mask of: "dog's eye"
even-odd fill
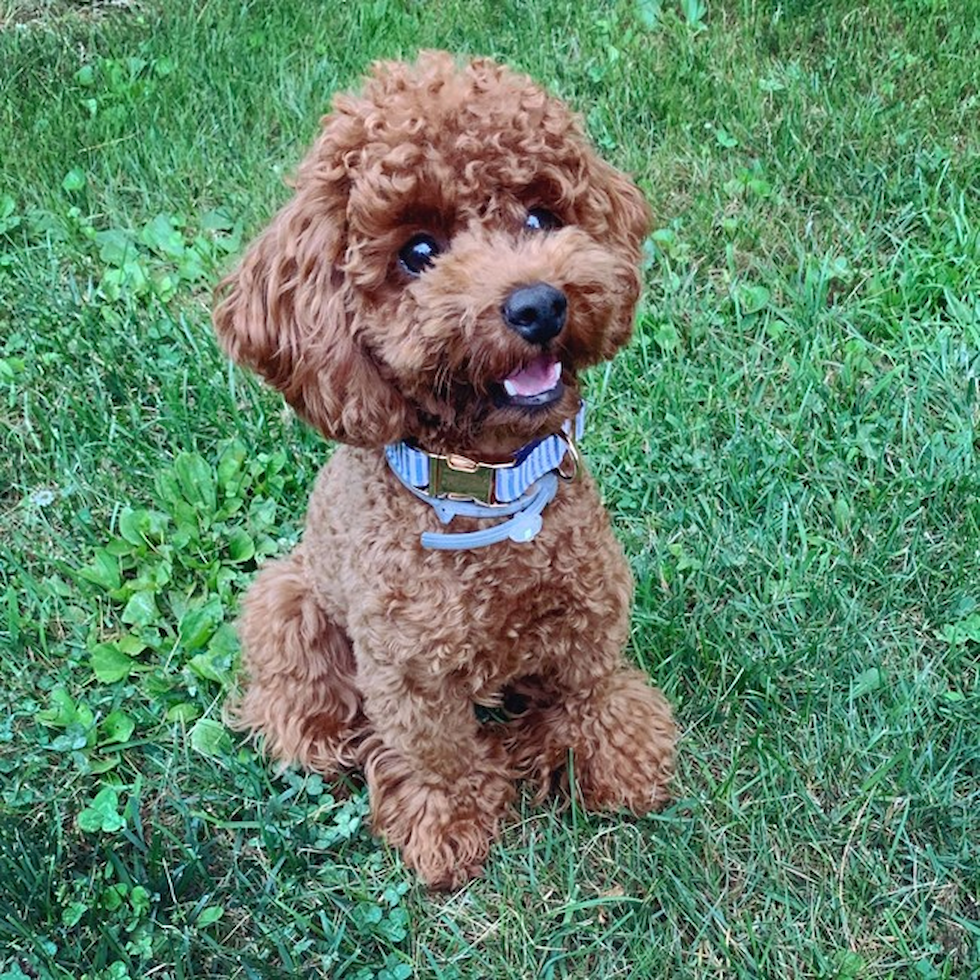
[[[558,217],[552,212],[544,208],[538,207],[530,209],[525,220],[525,228],[534,231],[548,231],[557,229],[562,227],[562,223]]]
[[[438,242],[431,235],[420,233],[411,237],[399,251],[399,259],[403,267],[411,274],[417,276],[432,265],[435,259],[442,250]]]

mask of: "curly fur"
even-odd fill
[[[291,555],[264,568],[247,594],[240,626],[247,686],[231,713],[238,728],[262,735],[269,754],[327,774],[360,767],[368,780],[374,826],[432,886],[453,887],[479,872],[521,777],[536,783],[541,795],[565,784],[570,752],[578,791],[586,807],[642,812],[663,805],[673,762],[675,731],[667,701],[623,660],[632,588],[630,573],[590,478],[562,486],[533,542],[454,552],[425,550],[418,537],[441,528],[430,508],[405,491],[386,467],[382,446],[409,437],[431,451],[492,458],[556,430],[577,410],[580,369],[608,358],[629,338],[640,285],[637,261],[650,221],[647,205],[631,181],[597,157],[569,109],[526,78],[483,58],[460,68],[449,55],[428,52],[415,64],[378,64],[360,94],[338,96],[313,147],[298,169],[293,196],[222,285],[214,319],[219,338],[234,359],[263,375],[316,429],[342,444],[316,481],[302,542]],[[554,404],[532,409],[499,403],[494,385],[536,356],[536,348],[502,321],[501,305],[512,289],[546,281],[568,297],[567,322],[548,347],[563,364],[564,393]],[[398,251],[419,230],[433,235],[445,251],[417,278],[399,265]],[[560,229],[532,233],[523,226],[529,208],[546,207],[561,219]],[[514,708],[507,724],[480,724],[474,704]],[[475,529],[484,522],[457,517],[451,530]]]

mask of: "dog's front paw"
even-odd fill
[[[669,705],[659,690],[650,688],[638,674],[623,672],[602,699],[589,705],[580,725],[574,759],[576,786],[585,806],[592,810],[613,810],[624,807],[638,815],[663,808],[668,799],[668,784],[673,772],[676,732]]]
[[[500,823],[515,795],[514,785],[507,775],[496,771],[472,772],[460,779],[443,781],[432,773],[413,771],[402,757],[389,749],[374,754],[365,768],[369,784],[374,830],[402,852],[404,861],[431,888],[448,889],[459,887],[480,874],[491,844],[497,835]]]
[[[449,812],[440,813],[446,799],[435,799],[431,798],[417,813],[417,820],[402,847],[403,860],[430,887],[436,889],[455,889],[481,874],[491,844],[497,833],[497,820],[486,813],[465,815]]]

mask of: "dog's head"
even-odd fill
[[[374,447],[412,436],[433,450],[501,452],[555,429],[577,409],[580,369],[611,356],[629,337],[641,281],[637,266],[650,219],[646,203],[632,181],[597,157],[568,107],[525,78],[483,58],[461,68],[446,54],[428,53],[414,65],[380,63],[360,95],[340,95],[296,177],[294,195],[221,285],[214,318],[219,338],[232,357],[263,375],[309,421],[329,438]]]

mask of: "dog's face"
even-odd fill
[[[221,287],[227,292],[215,312],[216,329],[232,356],[266,376],[307,419],[330,438],[372,447],[412,436],[432,450],[502,452],[558,428],[578,407],[580,369],[609,357],[629,338],[640,282],[637,266],[650,218],[643,196],[628,179],[598,158],[567,108],[522,76],[482,59],[460,70],[447,54],[427,54],[415,65],[379,65],[362,95],[338,97],[318,139],[298,170],[295,194]]]

